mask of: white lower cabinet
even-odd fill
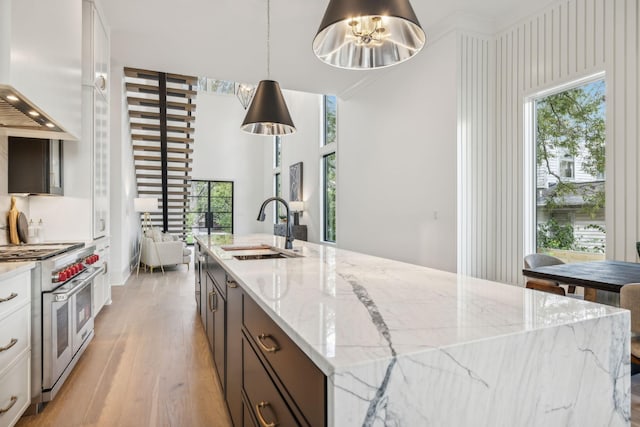
[[[24,351],[15,363],[11,365],[5,374],[0,377],[0,427],[7,427],[15,425],[30,403],[30,370],[31,366],[30,349]]]
[[[4,278],[0,274],[0,427],[7,427],[15,425],[30,403],[31,343],[31,271],[27,270],[17,274],[12,274]]]

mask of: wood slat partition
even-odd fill
[[[189,205],[192,155],[193,150],[190,146],[194,141],[195,104],[197,77],[133,68],[124,68],[130,126],[138,192],[138,196],[158,196],[161,212],[152,213],[152,225],[161,227],[165,231],[185,238],[187,229],[187,221],[186,210]]]

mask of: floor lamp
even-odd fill
[[[158,211],[158,198],[134,198],[134,208],[135,212],[142,213],[144,214],[142,225],[142,235],[140,239],[136,276],[138,275],[140,266],[142,246],[142,242],[145,235],[146,231],[151,229],[150,212],[154,212]],[[160,258],[157,246],[155,240],[152,239],[158,260],[163,274],[164,274],[164,270]]]

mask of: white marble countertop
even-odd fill
[[[581,322],[624,313],[616,308],[456,274],[311,243],[294,241],[294,251],[302,257],[282,259],[235,260],[232,252],[223,251],[219,246],[234,245],[264,244],[284,247],[284,238],[264,234],[244,236],[216,235],[197,237],[202,246],[215,256],[253,298],[314,362],[327,376],[346,371],[351,367],[460,346],[465,344]]]
[[[0,281],[4,280],[19,274],[25,271],[30,270],[35,267],[35,262],[0,262]]]

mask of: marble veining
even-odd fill
[[[0,262],[0,280],[4,280],[19,274],[25,271],[30,270],[35,267],[35,262]]]
[[[297,258],[242,261],[221,249],[221,245],[267,244],[283,248],[284,238],[266,235],[226,236],[199,236],[199,240],[224,266],[254,299],[328,377],[328,417],[330,426],[551,426],[628,425],[630,411],[629,314],[624,310],[343,250],[304,242],[293,242]]]

